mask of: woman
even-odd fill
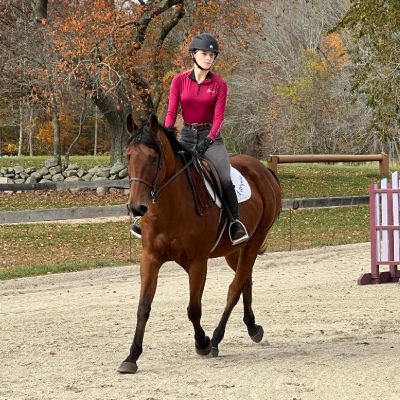
[[[180,139],[183,146],[191,151],[196,151],[201,156],[212,162],[218,172],[221,183],[225,208],[230,221],[229,232],[231,240],[234,245],[244,242],[249,238],[246,229],[239,219],[239,210],[237,196],[230,175],[230,166],[229,157],[220,132],[224,117],[227,97],[227,83],[218,76],[210,72],[212,66],[219,53],[219,45],[214,37],[206,33],[201,33],[193,39],[189,47],[189,52],[193,62],[193,69],[182,73],[174,77],[171,84],[168,109],[165,121],[165,128],[172,128],[176,121],[179,104],[181,107],[184,124]]]

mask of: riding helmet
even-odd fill
[[[216,56],[219,52],[219,46],[217,40],[211,35],[207,33],[202,33],[198,35],[194,37],[194,38],[189,46],[189,52],[193,52],[197,50],[202,50],[215,52]]]

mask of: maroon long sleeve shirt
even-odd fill
[[[215,140],[219,133],[223,122],[227,98],[227,84],[223,79],[213,73],[209,72],[204,80],[200,83],[196,82],[194,71],[190,70],[175,76],[172,81],[169,96],[169,102],[168,109],[165,121],[165,126],[169,128],[173,127],[176,121],[179,104],[181,104],[182,114],[184,121],[191,124],[196,123],[211,123],[211,129],[208,137]]]

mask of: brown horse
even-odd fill
[[[135,373],[137,369],[137,361],[142,352],[142,346],[145,329],[156,289],[159,270],[165,261],[174,261],[183,267],[189,276],[190,296],[187,314],[194,327],[195,349],[199,355],[211,354],[216,357],[219,351],[218,346],[224,336],[227,321],[241,294],[243,294],[244,314],[243,320],[253,341],[260,342],[263,336],[263,328],[255,323],[255,318],[252,308],[252,270],[257,256],[265,240],[267,233],[279,215],[281,206],[281,193],[279,184],[274,174],[259,161],[249,156],[239,155],[231,157],[231,163],[247,180],[251,188],[251,198],[240,204],[240,216],[246,227],[250,237],[248,241],[240,245],[233,246],[226,231],[221,236],[219,225],[220,208],[212,202],[205,205],[206,193],[201,178],[192,165],[186,167],[178,153],[182,148],[172,132],[159,125],[156,116],[152,115],[140,128],[135,125],[131,116],[128,117],[128,130],[131,135],[127,150],[128,169],[130,180],[130,189],[128,207],[134,216],[143,216],[141,221],[142,239],[142,251],[140,268],[141,286],[136,329],[129,355],[117,370],[121,373]],[[224,256],[228,264],[236,273],[229,287],[226,305],[218,325],[214,331],[211,340],[206,335],[201,325],[202,308],[201,301],[207,274],[207,259]],[[196,202],[187,174],[188,169],[192,170],[192,181],[198,193]],[[203,212],[198,212],[198,202],[204,205]],[[221,240],[216,245],[218,236]]]

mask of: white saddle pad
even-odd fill
[[[251,190],[250,186],[245,178],[238,170],[231,166],[230,169],[231,178],[232,182],[235,187],[236,194],[239,202],[240,203],[250,199],[251,195]],[[221,201],[216,195],[213,189],[207,181],[206,183],[207,189],[212,197],[215,198],[216,196],[216,204],[221,208]]]
[[[239,203],[243,202],[247,200],[251,197],[251,190],[250,186],[244,176],[236,169],[231,166],[230,172],[231,176],[232,183],[234,184],[236,193],[238,200]]]

